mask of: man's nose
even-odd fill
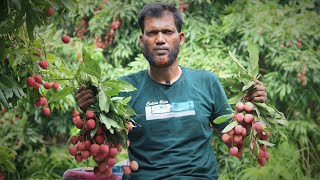
[[[158,45],[165,44],[165,38],[162,32],[158,32],[160,33],[157,33],[156,40],[156,44]]]

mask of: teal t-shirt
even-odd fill
[[[128,134],[130,142],[128,150],[130,160],[136,160],[139,165],[139,170],[133,173],[128,177],[123,177],[136,180],[155,179],[185,180],[192,179],[218,179],[217,170],[217,163],[211,143],[213,134],[209,122],[218,116],[230,113],[230,106],[226,104],[227,98],[225,93],[217,77],[211,72],[200,70],[194,70],[182,67],[182,74],[178,80],[171,85],[166,85],[155,82],[148,76],[147,69],[121,78],[123,80],[127,81],[138,89],[125,95],[133,97],[129,103],[139,116],[132,117],[138,126]],[[225,124],[213,125],[215,127],[223,127]]]

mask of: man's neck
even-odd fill
[[[181,67],[177,64],[179,63],[174,63],[170,66],[165,68],[159,68],[150,66],[148,70],[148,74],[151,79],[159,83],[164,84],[172,84],[176,81],[178,80],[182,73]]]

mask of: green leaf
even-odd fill
[[[111,103],[111,101],[110,97],[106,95],[104,91],[99,91],[98,95],[99,99],[99,106],[101,110],[101,111],[105,111],[107,113],[109,112],[109,108]]]
[[[259,51],[258,47],[251,42],[249,42],[248,45],[248,50],[250,59],[249,60],[248,73],[249,74],[254,78],[258,75],[259,71],[259,63],[258,65],[259,57]]]
[[[106,128],[109,130],[112,128],[110,127],[119,128],[121,127],[117,124],[117,122],[112,119],[111,119],[108,117],[103,113],[101,113],[100,116],[101,121],[104,125],[105,123]]]
[[[98,78],[99,80],[101,77],[101,69],[98,62],[91,58],[91,56],[83,47],[83,55],[84,63],[82,64],[85,70],[85,72]]]
[[[288,120],[277,120],[278,123],[283,125],[288,126],[289,124]]]
[[[0,90],[0,101],[5,108],[8,109],[9,107],[9,105],[6,98],[5,97],[5,96],[1,89]]]
[[[69,11],[74,12],[75,10],[75,5],[74,5],[72,0],[61,0],[61,2]]]
[[[125,114],[128,116],[132,116],[137,115],[135,111],[129,106],[128,105],[124,105],[125,110],[126,110]]]
[[[50,98],[48,102],[55,102],[59,101],[59,100],[64,98],[68,95],[75,92],[75,91],[74,87],[65,87],[65,88],[53,94]]]
[[[220,124],[227,121],[233,117],[234,116],[233,112],[232,114],[228,114],[219,116],[220,117],[215,118],[213,122],[216,124]]]
[[[239,102],[239,100],[243,97],[244,93],[242,92],[239,93],[239,94],[231,98],[227,101],[227,104],[237,104],[235,103]]]
[[[275,144],[269,142],[264,140],[259,140],[258,138],[258,142],[265,145],[270,146],[274,146]]]
[[[236,64],[246,72],[248,71],[243,67],[239,61],[231,51],[229,51],[229,54],[234,62],[236,62]]]
[[[1,84],[6,87],[11,88],[15,87],[16,83],[8,77],[5,75],[1,73],[0,74],[0,86]]]
[[[16,170],[15,163],[14,165],[13,160],[6,159],[3,164],[4,164],[5,168],[7,171],[12,173],[13,172]]]
[[[49,62],[53,63],[56,59],[57,58],[54,54],[48,53],[46,55],[46,60]]]
[[[238,122],[236,121],[234,121],[232,122],[225,127],[222,131],[222,133],[225,133],[231,130],[237,125],[238,125]]]
[[[125,105],[130,101],[132,97],[130,96],[128,97],[127,97],[119,102],[122,104]]]
[[[136,89],[133,85],[126,81],[122,80],[109,80],[109,82],[117,83],[122,89],[119,91],[124,92],[130,92],[136,90]]]
[[[88,68],[82,64],[80,66],[80,70],[90,75],[94,76],[99,79],[100,79],[101,75],[96,72],[96,71],[89,68]]]
[[[253,87],[253,86],[255,82],[254,81],[250,81],[249,83],[244,86],[243,86],[242,90],[243,92],[248,90],[249,88]]]

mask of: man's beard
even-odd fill
[[[171,66],[175,61],[176,60],[179,53],[179,43],[177,42],[171,51],[170,49],[168,55],[159,57],[160,56],[155,56],[148,47],[144,44],[142,48],[142,51],[144,56],[148,61],[150,65],[151,66],[159,68],[163,68]]]

